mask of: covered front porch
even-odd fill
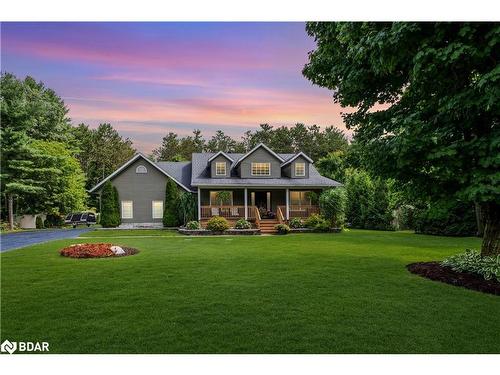
[[[198,217],[201,222],[205,221],[214,216],[220,216],[232,221],[243,219],[257,223],[263,220],[275,220],[280,223],[286,222],[295,217],[306,218],[313,214],[319,213],[319,207],[316,203],[318,197],[322,190],[320,189],[285,189],[255,188],[235,188],[231,189],[213,188],[208,189],[198,188]]]

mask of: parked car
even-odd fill
[[[90,225],[96,224],[96,214],[92,212],[74,212],[76,213],[71,213],[66,216],[65,220],[65,224],[69,224],[73,226],[73,228],[76,228],[78,224],[83,224],[88,226],[86,227],[90,227]]]

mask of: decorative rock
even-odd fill
[[[111,251],[116,255],[124,255],[125,253],[125,251],[119,246],[111,246]]]

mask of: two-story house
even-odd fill
[[[99,194],[105,181],[110,181],[118,190],[120,201],[122,225],[135,226],[161,226],[164,206],[165,187],[168,177],[176,182],[180,188],[197,195],[198,209],[198,218],[203,226],[211,216],[222,216],[233,222],[241,218],[254,222],[264,232],[272,231],[276,223],[288,221],[292,216],[305,218],[314,213],[319,213],[319,208],[313,199],[324,189],[340,186],[338,182],[320,175],[314,166],[312,159],[302,152],[294,154],[278,154],[262,143],[245,154],[226,153],[221,151],[216,153],[192,153],[192,162],[154,162],[139,153],[89,191]]]

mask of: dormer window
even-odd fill
[[[147,169],[144,165],[140,165],[136,167],[136,174],[147,174]]]
[[[226,174],[226,162],[216,162],[216,175],[219,176],[225,176]]]
[[[300,177],[304,177],[305,175],[305,163],[301,162],[297,162],[296,164],[295,162],[295,176]]]
[[[270,176],[270,170],[271,168],[270,163],[251,163],[251,175],[254,176]]]

